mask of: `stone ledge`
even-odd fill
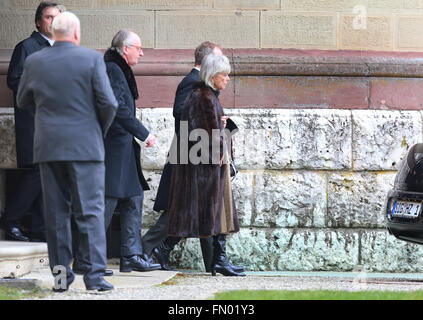
[[[11,241],[0,241],[0,277],[11,278],[16,278],[33,271],[48,267],[48,258],[47,243],[41,243],[17,242]]]

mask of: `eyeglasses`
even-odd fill
[[[142,47],[140,46],[133,45],[130,47],[135,47],[138,51],[139,52],[143,51],[142,50]]]

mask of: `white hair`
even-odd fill
[[[132,30],[126,29],[122,29],[116,34],[112,40],[111,46],[110,49],[116,51],[122,56],[123,56],[123,48],[124,46],[131,47],[135,41],[138,36]]]
[[[212,53],[207,56],[203,61],[201,67],[199,76],[201,80],[205,82],[205,84],[216,90],[212,81],[212,79],[215,75],[223,72],[228,74],[231,72],[231,68],[229,60],[226,56],[222,55],[216,55]]]
[[[72,36],[75,29],[75,28],[80,29],[80,21],[78,17],[74,14],[71,12],[67,11],[62,13],[61,13],[57,16],[54,19],[52,25],[53,33],[56,37],[56,35],[67,36]]]

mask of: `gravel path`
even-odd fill
[[[116,289],[110,292],[102,293],[90,293],[81,289],[71,289],[65,293],[53,293],[41,299],[44,300],[102,300],[106,299],[115,300],[201,300],[212,299],[215,293],[224,291],[245,289],[250,290],[254,290],[265,289],[270,290],[274,289],[279,290],[318,290],[318,289],[355,291],[362,290],[383,290],[402,291],[423,290],[423,284],[422,280],[405,279],[373,278],[369,277],[365,279],[365,282],[360,282],[358,278],[351,277],[299,276],[278,276],[248,275],[245,277],[226,277],[219,275],[215,277],[201,273],[190,273],[179,274],[160,285],[156,285],[144,288],[134,288]]]

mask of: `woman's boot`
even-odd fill
[[[174,271],[176,270],[168,266],[169,260],[170,252],[174,249],[175,245],[182,239],[178,237],[167,237],[160,245],[159,247],[154,249],[153,252],[161,266],[162,271],[163,270]]]
[[[226,255],[226,236],[222,234],[218,234],[220,235],[213,236],[213,242],[214,250],[212,268],[211,272],[214,277],[216,272],[220,273],[225,276],[245,276],[245,273],[234,270],[231,265]]]

